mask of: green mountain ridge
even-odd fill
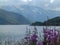
[[[31,24],[31,25],[40,26],[60,26],[60,17],[56,17],[54,18],[46,20],[48,21],[40,22],[36,22]]]
[[[0,9],[0,25],[4,25],[8,24],[6,25],[11,24],[9,25],[13,24],[11,25],[22,24],[30,24],[30,21],[28,19],[21,15],[13,12],[11,12],[4,10]]]

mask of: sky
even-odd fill
[[[60,11],[60,0],[0,0],[0,8],[4,6],[10,5],[9,6],[13,5],[17,7],[19,7],[21,5],[31,5],[39,7],[50,10],[53,10]]]

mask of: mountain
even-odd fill
[[[0,25],[11,24],[13,25],[18,24],[30,24],[30,21],[26,18],[20,14],[12,12],[11,12],[4,10],[0,9]]]
[[[60,17],[57,17],[50,19],[44,22],[37,22],[30,24],[32,25],[36,25],[40,26],[44,25],[47,26],[45,25],[50,26],[60,26]]]
[[[33,23],[30,25],[34,26],[38,25],[36,26],[42,26],[44,24],[41,22],[37,22]]]
[[[34,6],[28,5],[22,5],[18,7],[12,6],[4,6],[3,9],[14,12],[21,14],[25,17],[33,22],[34,22],[38,21],[43,22],[47,20],[47,15],[49,18],[49,19],[53,18],[57,16],[60,16],[60,11],[47,10],[43,9],[44,8]]]
[[[60,26],[60,17],[57,17],[50,19],[44,22],[44,25],[48,24],[47,25],[59,26]]]
[[[32,21],[32,22],[39,21],[45,21],[46,19],[47,14],[46,16],[47,13],[46,10],[43,9],[39,7],[28,5],[21,5],[19,8],[14,6],[5,6],[1,8],[3,9],[14,12],[21,14],[25,17]],[[42,20],[42,18],[43,18],[43,19]]]
[[[46,10],[40,7],[36,7],[37,6],[23,5],[20,7],[24,9],[21,12],[23,12],[22,14],[26,17],[34,22],[39,22],[40,21],[40,22],[43,22],[47,20],[47,15],[49,19],[55,18],[54,17],[57,17],[60,16],[60,11]],[[24,12],[23,12],[24,11]]]

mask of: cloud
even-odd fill
[[[51,10],[60,11],[60,7],[58,7]]]
[[[3,6],[13,4],[11,2],[13,1],[10,0],[0,0],[0,6]]]
[[[24,5],[28,3],[26,2],[21,1],[23,0],[0,0],[0,8],[6,6],[11,6],[20,7],[20,5]]]
[[[0,2],[8,2],[10,0],[0,0]]]
[[[41,7],[45,9],[51,9],[56,10],[60,10],[60,8],[58,8],[60,5],[60,0],[31,0],[33,1],[29,0],[32,2],[27,1],[29,2],[24,2],[21,0],[0,0],[0,8],[6,6],[14,6],[18,8],[20,8],[20,5],[30,5],[38,7]],[[54,3],[51,3],[52,2]]]
[[[4,7],[5,6],[16,6],[16,7],[20,6],[22,2],[20,1],[22,0],[0,0],[0,8]]]
[[[50,0],[50,3],[54,3],[55,0]]]

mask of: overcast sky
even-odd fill
[[[45,9],[55,10],[60,11],[60,0],[0,0],[0,9],[3,5],[4,6],[10,5],[8,6],[12,5],[16,5],[14,6],[19,7],[21,5],[31,5],[41,7]]]

